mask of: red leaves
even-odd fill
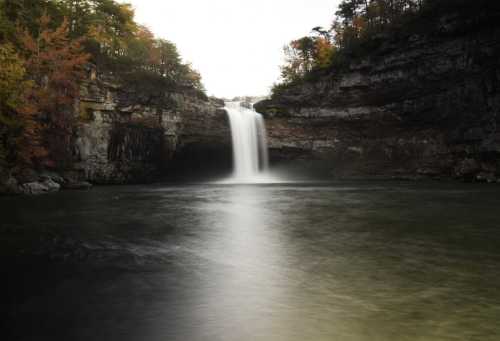
[[[21,150],[21,154],[24,160],[30,163],[43,164],[52,164],[51,160],[44,159],[50,154],[47,150],[51,150],[50,135],[60,136],[58,143],[67,144],[69,140],[68,136],[71,132],[74,122],[72,103],[78,97],[79,81],[84,77],[83,66],[89,61],[89,55],[83,52],[81,45],[81,39],[69,40],[68,20],[64,20],[60,26],[53,30],[49,28],[50,18],[45,14],[40,20],[40,27],[38,36],[33,36],[26,30],[18,29],[18,38],[22,45],[23,53],[26,59],[25,66],[29,77],[33,82],[33,86],[26,90],[25,101],[19,111],[24,124],[24,135]],[[52,158],[57,159],[61,156],[51,154]]]

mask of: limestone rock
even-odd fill
[[[21,185],[20,187],[23,194],[36,195],[44,194],[49,193],[56,192],[60,190],[61,186],[55,182],[50,179],[45,179],[47,180],[42,181],[26,183]]]
[[[295,163],[299,160],[320,161],[326,166],[325,172],[341,177],[384,176],[402,178],[460,178],[472,181],[493,181],[496,174],[500,174],[500,100],[500,25],[477,25],[462,30],[455,17],[450,17],[436,25],[447,29],[403,38],[388,36],[380,40],[380,44],[364,57],[353,61],[344,71],[339,70],[280,89],[272,98],[255,104],[254,108],[265,116],[269,138],[271,162]],[[485,21],[500,22],[498,13],[485,13]]]
[[[41,181],[50,180],[61,185],[61,183],[62,185],[65,181],[62,176],[54,172],[50,172],[46,171],[39,175],[39,179],[43,180]]]
[[[181,89],[175,89],[145,93],[131,85],[123,86],[109,75],[104,82],[102,75],[82,85],[80,111],[84,113],[86,120],[80,126],[76,134],[75,151],[76,157],[74,169],[80,176],[71,182],[87,181],[98,184],[150,182],[172,169],[174,164],[181,164],[180,159],[189,160],[192,153],[213,158],[222,155],[229,160],[231,147],[230,133],[225,111],[221,109],[225,104],[221,99],[209,98],[198,92]]]

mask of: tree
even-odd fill
[[[183,63],[175,45],[167,40],[155,38],[151,31],[135,22],[133,7],[114,0],[0,0],[0,161],[19,159],[31,166],[63,166],[70,159],[73,131],[77,125],[74,105],[79,93],[79,83],[84,77],[84,65],[89,62],[96,65],[100,73],[110,73],[123,81],[132,80],[132,84],[149,95],[153,93],[165,98],[165,90],[189,90],[204,91],[199,73],[188,64]]]
[[[119,4],[111,0],[95,0],[94,11],[91,23],[92,29],[100,33],[100,38],[97,42],[100,48],[100,52],[111,58],[122,56],[126,54],[126,49],[127,41],[132,40],[140,27],[134,22],[134,12],[132,8],[129,4]]]
[[[285,59],[285,64],[281,69],[281,75],[284,82],[289,83],[297,80],[314,70],[330,67],[335,49],[331,41],[332,37],[330,31],[325,30],[320,27],[316,27],[311,31],[316,35],[308,36],[293,41],[288,45],[284,47]]]
[[[22,105],[24,92],[31,85],[24,80],[26,70],[20,57],[15,51],[14,47],[9,42],[0,46],[0,166],[4,166],[12,162],[15,158],[15,151],[21,130],[21,123],[17,116],[16,109]]]
[[[85,0],[57,0],[58,5],[61,13],[67,20],[70,34],[70,36],[74,38],[78,38],[83,36],[87,34],[92,22],[92,12],[95,5],[95,1]]]
[[[326,38],[322,37],[318,37],[315,42],[314,61],[314,67],[320,69],[329,67],[332,63],[332,59],[335,52],[335,49],[332,43]]]
[[[84,76],[83,67],[90,57],[82,51],[81,40],[69,40],[69,25],[67,19],[55,30],[49,29],[50,17],[44,14],[39,21],[40,33],[34,37],[27,29],[19,30],[18,35],[26,61],[25,66],[30,79],[33,84],[26,96],[24,105],[19,110],[25,123],[25,137],[22,149],[22,157],[27,163],[39,164],[44,162],[49,165],[54,165],[69,159],[70,145],[74,118],[71,114],[74,102],[78,95],[78,83]],[[51,153],[49,161],[45,160],[46,153],[42,151],[47,146]]]
[[[181,63],[181,59],[176,47],[173,43],[164,39],[156,39],[155,44],[156,59],[155,61],[159,67],[159,73],[163,76],[169,78],[173,78],[175,74],[175,70]]]
[[[5,18],[9,21],[11,29],[9,33],[15,35],[15,29],[16,25],[21,26],[33,34],[37,33],[39,29],[39,18],[45,13],[51,16],[55,20],[51,23],[53,28],[60,24],[62,18],[56,2],[55,0],[0,0],[0,8]],[[16,39],[12,35],[11,39]]]
[[[438,1],[424,0],[342,0],[335,14],[336,16],[330,29],[326,30],[320,27],[313,28],[311,35],[293,41],[288,45],[284,47],[285,63],[281,68],[281,76],[283,83],[273,87],[278,91],[285,88],[287,84],[299,81],[307,77],[321,74],[316,70],[325,69],[339,69],[344,67],[349,59],[359,57],[378,44],[375,38],[382,32],[389,32],[418,16],[422,12],[426,10],[430,12],[440,8],[453,8],[455,4],[459,2],[471,5],[467,0],[442,0]],[[487,0],[482,1],[489,4]]]
[[[128,58],[135,68],[142,68],[153,72],[157,71],[155,67],[159,62],[155,46],[155,39],[153,33],[146,27],[140,26],[135,34],[126,41],[126,49],[123,54],[123,56]]]

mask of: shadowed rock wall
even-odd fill
[[[274,162],[286,160],[316,160],[332,177],[408,177],[461,178],[470,180],[495,181],[500,175],[500,132],[498,128],[500,104],[500,14],[488,13],[479,18],[472,18],[464,24],[464,19],[451,15],[432,23],[433,27],[424,34],[415,34],[402,38],[381,38],[376,48],[367,57],[352,62],[346,71],[324,75],[313,81],[307,81],[290,87],[275,95],[269,100],[258,103],[255,109],[265,115],[270,136],[271,157]]]
[[[81,94],[78,110],[82,123],[77,133],[75,148],[76,169],[82,177],[96,183],[122,183],[150,181],[167,175],[172,171],[182,171],[183,166],[191,166],[176,161],[184,158],[184,156],[210,149],[214,156],[224,160],[230,160],[231,146],[230,131],[223,105],[220,100],[206,98],[198,93],[191,91],[184,91],[144,93],[131,86],[122,86],[110,77],[101,76],[100,78],[95,77],[82,85]]]

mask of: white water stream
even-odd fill
[[[233,152],[233,176],[230,182],[248,183],[267,182],[266,175],[268,168],[268,154],[267,139],[265,125],[262,115],[250,109],[241,106],[239,102],[226,102],[226,110],[229,116],[232,136]]]

